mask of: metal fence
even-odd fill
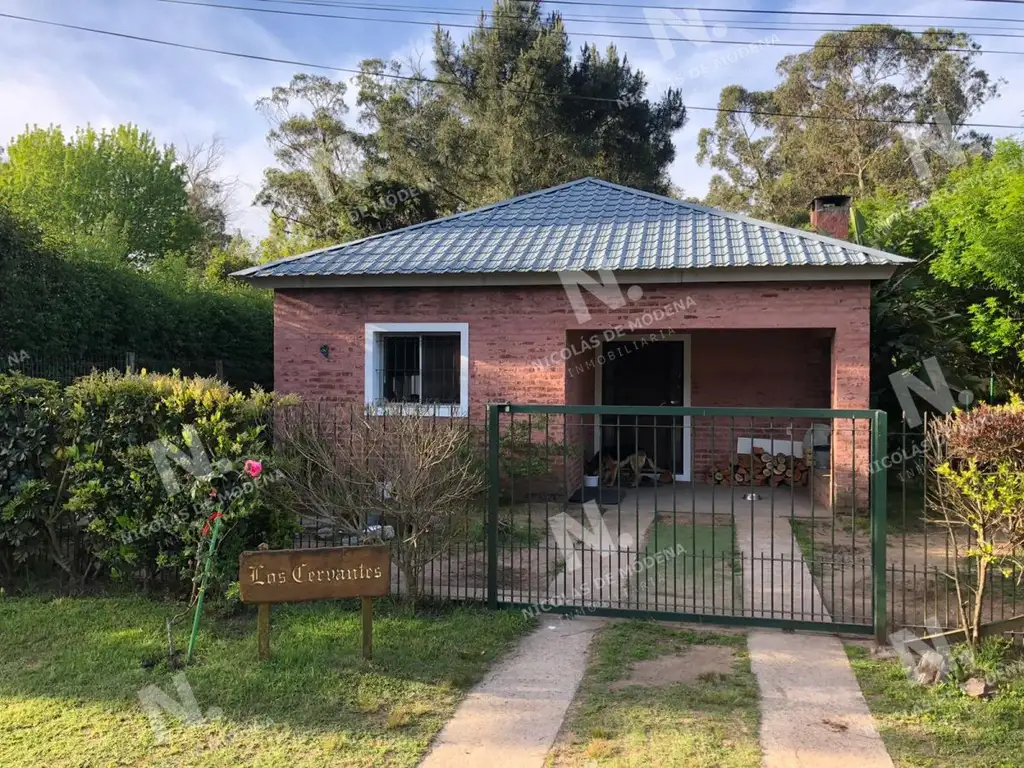
[[[460,421],[487,454],[488,498],[462,540],[441,551],[423,572],[423,592],[439,599],[488,601],[492,606],[521,608],[533,613],[588,613],[804,628],[826,628],[859,633],[958,626],[957,606],[951,573],[957,564],[969,582],[973,577],[962,540],[958,564],[948,532],[929,519],[928,491],[934,484],[923,438],[927,425],[892,424],[882,413],[764,409],[495,405],[489,422],[478,414]],[[1024,598],[1016,568],[990,573],[983,619],[996,622],[1019,614]],[[320,415],[342,436],[352,423],[352,408],[320,403]],[[296,541],[302,547],[346,543],[345,538],[310,525]],[[401,593],[400,574],[392,585]]]
[[[951,575],[957,566],[969,584],[974,578],[964,544],[930,519],[929,495],[934,485],[923,438],[927,424],[896,423],[891,431],[882,412],[724,408],[504,405],[461,418],[427,417],[426,422],[464,429],[465,446],[484,480],[472,504],[435,526],[442,538],[422,561],[416,584],[422,597],[486,603],[535,613],[588,613],[880,634],[900,628],[951,628],[959,625],[957,598]],[[273,418],[275,450],[283,460],[291,450],[287,425],[297,419],[316,424],[325,442],[339,448],[321,463],[321,473],[359,456],[358,444],[369,422],[378,421],[386,431],[397,409],[365,414],[361,408],[324,402],[278,408]],[[339,546],[377,535],[394,542],[397,550],[409,536],[384,507],[353,521],[349,500],[326,496],[319,508],[296,506],[302,528],[294,543],[298,547]],[[989,574],[982,619],[995,622],[1020,614],[1024,595],[1016,567]],[[397,596],[409,594],[408,576],[396,567],[392,587]],[[311,485],[315,478],[301,461],[291,465],[299,485]]]

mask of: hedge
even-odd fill
[[[269,389],[273,379],[273,294],[236,282],[209,282],[185,264],[184,257],[169,255],[144,270],[84,252],[59,252],[46,244],[38,232],[18,222],[0,205],[0,347],[0,371],[5,371],[4,358],[24,351],[30,357],[30,367],[42,371],[40,360],[121,360],[126,352],[135,352],[142,358],[164,361],[231,361],[224,369],[230,381],[246,387],[253,382]]]
[[[194,571],[194,559],[213,512],[225,513],[225,534],[215,562],[215,577],[220,588],[237,578],[237,553],[265,541],[273,547],[289,546],[296,530],[296,518],[274,487],[280,472],[270,449],[269,418],[276,398],[257,389],[247,396],[216,380],[163,375],[105,373],[86,376],[63,390],[50,381],[0,374],[0,581],[13,586],[32,575],[59,576],[73,588],[82,588],[92,580],[111,578],[142,586],[188,590]],[[259,462],[263,471],[255,481],[242,469],[246,461]],[[204,452],[209,458],[209,473],[201,462]]]

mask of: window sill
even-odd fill
[[[467,414],[466,409],[461,405],[425,405],[414,403],[390,403],[386,404],[370,404],[370,407],[375,407],[376,415],[380,416],[393,415],[419,415],[425,417],[456,418],[465,418]]]

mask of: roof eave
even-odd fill
[[[247,268],[233,275],[259,288],[272,289],[381,288],[439,288],[561,285],[562,279],[559,272],[506,272],[427,274],[329,275],[284,275],[256,276]],[[760,282],[884,281],[892,276],[901,263],[886,264],[762,266],[740,267],[707,267],[684,269],[644,270],[614,270],[618,282],[632,284],[650,283],[673,284],[700,283]]]

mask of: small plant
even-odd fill
[[[958,411],[931,422],[927,437],[936,477],[928,498],[934,511],[931,521],[943,527],[951,544],[953,571],[948,574],[954,585],[960,625],[971,645],[977,645],[982,636],[982,610],[992,571],[997,570],[1005,577],[1022,572],[1024,545],[1024,401],[1014,395],[1008,404],[999,406],[982,405],[970,411]],[[968,558],[972,566],[965,575],[960,558]]]

